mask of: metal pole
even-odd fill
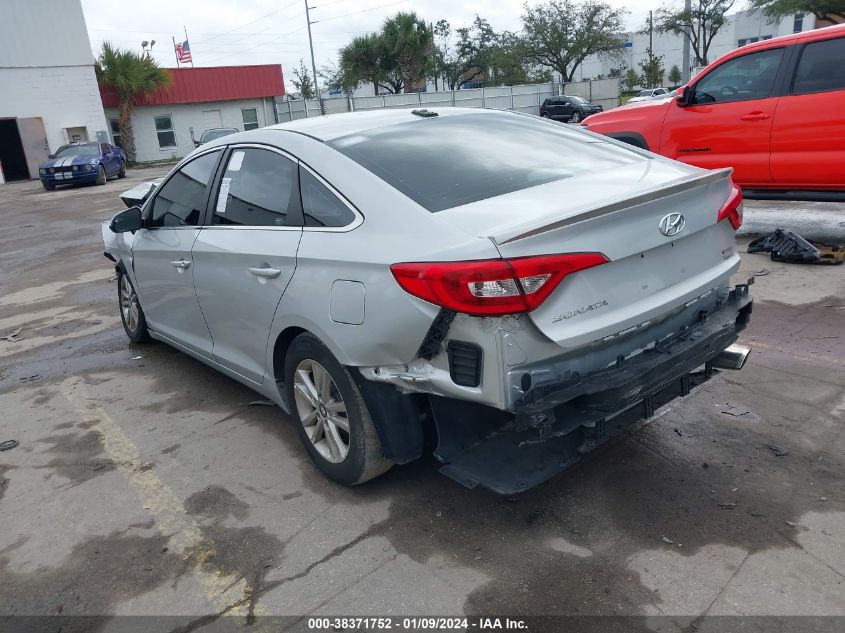
[[[323,100],[318,88],[317,81],[317,75],[315,61],[311,27],[312,23],[310,20],[310,15],[309,11],[308,0],[305,0],[305,8],[309,43],[312,65],[313,79],[315,92],[319,100],[321,114],[325,114]]]
[[[649,10],[649,40],[648,59],[649,69],[651,70],[653,58],[654,58],[653,51],[653,12]],[[650,85],[647,87],[656,87]]]
[[[174,54],[176,58],[177,68],[180,68],[180,64],[178,55],[176,51],[176,49],[175,36],[172,36],[174,50]]]
[[[690,77],[690,43],[688,34],[685,34],[683,40],[682,67],[682,84],[686,85],[689,81]],[[691,0],[685,0],[685,10],[689,16],[691,10]]]

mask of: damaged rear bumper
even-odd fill
[[[690,323],[689,309],[672,317],[674,329],[648,346],[642,346],[640,340],[649,330],[634,334],[627,343],[604,342],[591,352],[594,360],[628,347],[633,353],[629,356],[619,352],[615,362],[602,363],[599,369],[582,373],[573,369],[580,359],[564,357],[533,366],[519,368],[511,372],[512,413],[464,401],[437,396],[430,397],[440,441],[435,454],[443,464],[441,472],[470,488],[481,485],[501,494],[514,494],[528,489],[548,479],[576,462],[586,453],[629,428],[640,419],[652,416],[655,410],[706,381],[712,376],[714,359],[734,342],[749,321],[752,305],[747,284],[740,284],[724,298],[707,303],[707,310],[695,305],[694,323]]]

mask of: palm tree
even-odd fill
[[[384,77],[384,61],[386,50],[382,39],[378,34],[372,33],[355,37],[347,45],[340,49],[340,67],[341,75],[356,84],[360,81],[367,81],[373,84],[375,96],[379,94],[380,83]]]
[[[428,24],[413,12],[400,12],[386,20],[382,28],[382,35],[388,54],[394,58],[406,93],[413,91],[413,84],[423,76],[427,61],[427,57],[433,53],[433,33]]]
[[[155,60],[140,55],[132,51],[116,49],[110,42],[104,42],[95,67],[97,79],[100,85],[113,89],[117,94],[119,102],[118,127],[123,148],[129,163],[136,161],[135,143],[131,120],[132,110],[140,97],[170,83],[171,77],[168,71],[160,67]]]

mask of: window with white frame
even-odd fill
[[[118,147],[122,148],[122,143],[118,120],[113,118],[109,119],[110,127],[112,135],[113,144]]]
[[[158,115],[153,117],[159,146],[162,149],[176,147],[177,145],[175,134],[173,127],[171,115]]]
[[[242,113],[243,127],[244,131],[260,128],[257,113],[257,108],[242,108]]]

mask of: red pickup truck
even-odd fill
[[[586,128],[687,163],[706,168],[734,167],[734,181],[741,186],[748,197],[845,200],[845,25],[838,25],[745,45],[717,59],[672,97],[634,103],[590,116],[583,121]]]

